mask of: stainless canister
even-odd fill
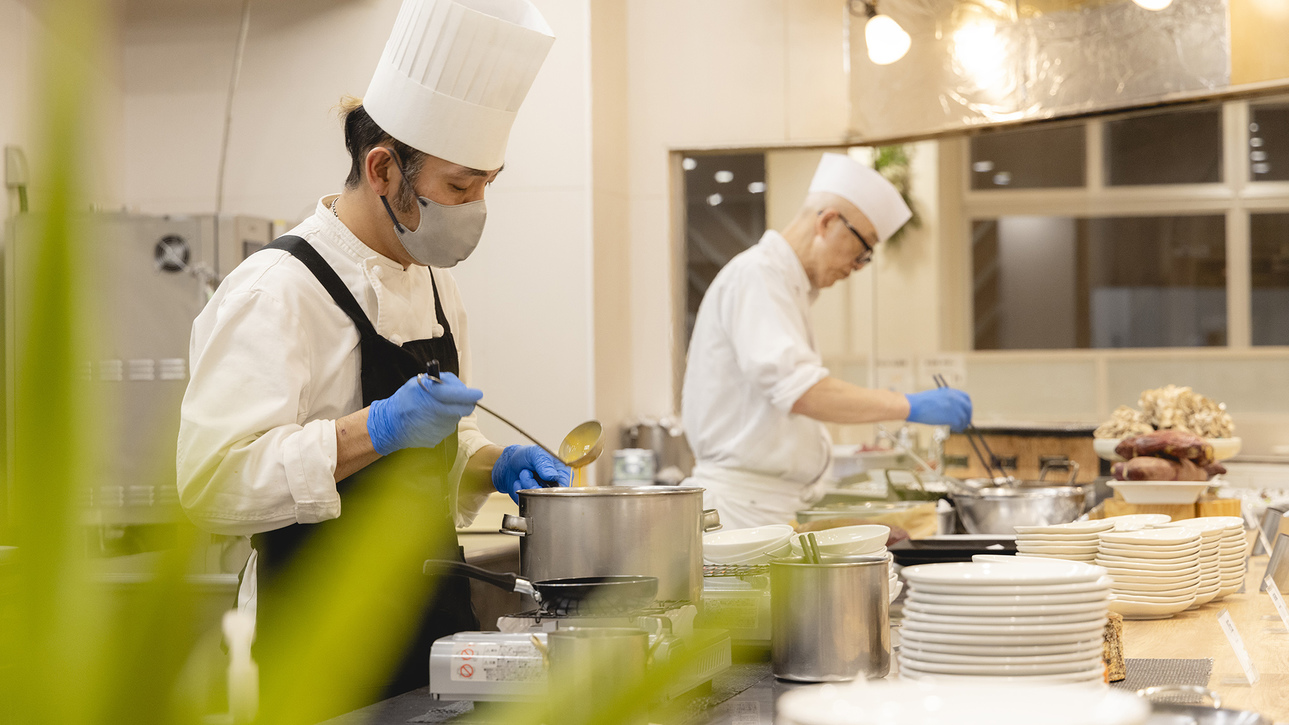
[[[1270,544],[1274,543],[1281,521],[1286,513],[1289,512],[1289,500],[1274,502],[1267,506],[1262,519],[1261,526],[1262,535],[1254,539],[1253,552],[1254,556],[1270,554],[1261,543],[1265,540]]]
[[[594,627],[560,629],[547,634],[547,645],[550,664],[548,682],[553,703],[558,709],[558,722],[579,725],[583,723],[605,722],[611,712],[615,723],[646,725],[648,721],[646,708],[637,707],[639,698],[629,697],[633,688],[641,688],[645,680],[650,637],[644,630],[632,628]]]
[[[885,557],[860,557],[825,558],[822,564],[810,564],[801,559],[783,559],[770,562],[771,598],[771,653],[773,674],[782,679],[813,682],[853,680],[857,677],[881,678],[890,671],[890,639],[888,585],[888,563]]]
[[[602,487],[529,489],[519,492],[520,516],[504,516],[501,532],[520,536],[520,567],[524,577],[535,581],[565,577],[617,575],[651,575],[659,579],[657,599],[699,602],[702,590],[702,533],[719,528],[719,518],[714,510],[703,511],[703,488],[647,486],[631,487]]]

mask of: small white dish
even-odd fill
[[[1110,602],[1110,610],[1121,615],[1126,619],[1152,619],[1167,618],[1186,610],[1195,600],[1192,598],[1178,602],[1165,604],[1116,600]]]
[[[1096,601],[1066,604],[1001,606],[976,606],[928,604],[917,602],[908,602],[905,606],[906,612],[915,612],[958,616],[967,615],[976,615],[988,617],[1009,617],[1069,614],[1102,611],[1105,606],[1104,601]]]
[[[1060,524],[1032,526],[1014,526],[1017,535],[1032,534],[1044,534],[1097,533],[1112,529],[1113,525],[1094,520],[1094,521],[1075,522]]]

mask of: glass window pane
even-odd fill
[[[1221,106],[1132,117],[1109,122],[1105,126],[1105,156],[1106,184],[1111,186],[1134,185],[1217,183],[1222,182]]]
[[[1248,139],[1250,159],[1250,179],[1256,181],[1280,181],[1289,180],[1289,103],[1253,104],[1250,109],[1250,122]]]
[[[1013,188],[1039,188],[1080,187],[1085,185],[1085,126],[1080,125],[985,133],[971,138],[971,189],[978,190]]]
[[[1254,345],[1289,345],[1289,213],[1251,214],[1250,220],[1252,291],[1252,340]]]
[[[1038,349],[1219,346],[1226,345],[1225,216],[1201,216],[1092,218],[1011,216],[973,222],[974,320],[975,349]]]
[[[692,335],[693,325],[702,297],[719,270],[732,258],[757,242],[766,229],[765,188],[765,157],[763,153],[742,154],[697,155],[683,159],[686,221],[685,239],[687,267],[686,304],[686,343]]]

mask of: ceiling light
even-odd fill
[[[1153,11],[1157,11],[1165,9],[1171,4],[1172,0],[1133,0],[1136,4],[1145,9]]]
[[[694,170],[697,166],[697,161],[693,158],[687,157],[682,160],[682,168],[687,171]]]
[[[865,25],[865,39],[870,60],[876,64],[887,65],[900,60],[908,51],[911,45],[911,37],[897,22],[887,15],[877,14],[875,5],[870,7],[873,13]]]
[[[716,206],[722,203],[723,198],[718,192],[707,197],[706,202],[711,206]]]
[[[713,175],[717,183],[728,183],[732,181],[734,177],[733,173],[727,170],[720,170]]]
[[[748,185],[748,192],[755,194],[764,193],[766,189],[766,183],[758,181],[757,182],[753,182]]]
[[[992,171],[994,168],[994,162],[987,160],[982,161],[973,162],[972,167],[973,171],[980,173],[986,173]]]

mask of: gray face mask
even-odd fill
[[[409,230],[397,219],[386,197],[382,194],[381,199],[392,221],[401,244],[414,261],[422,265],[448,269],[469,257],[479,243],[486,219],[486,206],[484,200],[448,206],[439,204],[425,197],[418,196],[419,222],[414,230]],[[397,155],[391,150],[400,173],[407,184],[407,179]]]

